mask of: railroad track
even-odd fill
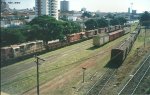
[[[150,85],[149,81],[150,83],[150,68],[145,74],[142,79],[140,83],[139,81],[139,84],[136,89],[134,93],[135,95],[137,94],[141,95],[140,94],[146,93],[145,94],[147,93],[148,95],[148,91],[145,89],[148,89]],[[145,91],[143,91],[144,88]],[[150,94],[150,93],[149,92],[149,94]]]
[[[26,71],[35,66],[35,62],[26,62],[28,63],[24,62],[23,63],[18,65],[17,67],[22,69],[16,69],[16,72],[12,71],[15,72],[8,75],[10,76],[6,77],[5,78],[2,74],[2,78],[1,83],[3,84],[8,83],[6,82],[13,78],[15,78],[15,76],[19,75],[17,74],[21,74],[21,73]],[[89,45],[92,43],[88,43],[84,44],[74,49],[67,50],[61,53],[58,53],[44,57],[41,57],[47,61],[44,62],[53,62],[57,60],[57,58],[63,57],[65,55],[69,53],[77,52],[78,51],[79,53],[80,50],[79,49],[83,50],[83,49],[87,48],[85,47]],[[82,49],[79,47],[84,47]]]
[[[99,78],[87,92],[86,95],[100,95],[101,91],[105,88],[103,87],[106,87],[107,84],[116,71],[116,69],[107,69],[106,73],[99,77]]]
[[[118,95],[133,95],[141,82],[147,73],[150,68],[150,55],[149,55],[140,66],[132,76],[132,79],[131,77],[119,92]]]

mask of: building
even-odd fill
[[[63,0],[65,1],[60,1],[60,11],[69,11],[69,1]]]
[[[9,6],[6,2],[5,0],[1,0],[1,12],[9,11],[10,10]]]
[[[136,10],[132,10],[132,14],[136,14]]]
[[[58,0],[35,0],[35,14],[36,16],[47,15],[51,16],[57,19],[58,21]]]
[[[1,23],[0,27],[6,28],[9,27],[15,27],[23,25],[25,23],[23,21],[15,19],[11,20],[5,19],[3,20],[1,20],[0,23]]]
[[[130,15],[130,8],[128,8],[128,12]]]

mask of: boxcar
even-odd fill
[[[32,42],[34,41],[30,42],[27,42],[26,45],[26,53],[30,53],[28,54],[35,52],[36,48],[36,42]]]
[[[120,46],[111,50],[111,62],[114,64],[119,64],[123,62],[127,55],[129,51],[129,45],[128,40],[125,40]]]
[[[80,33],[73,33],[75,34],[68,35],[67,38],[68,42],[71,42],[69,43],[74,42],[80,40]]]
[[[17,46],[21,47],[20,48],[20,53],[21,55],[25,55],[27,50],[26,45],[26,43],[23,43]]]
[[[109,38],[108,34],[102,34],[104,35],[100,34],[102,35],[98,34],[100,35],[94,35],[93,38],[93,45],[96,46],[100,46],[108,42],[109,42]]]
[[[109,33],[109,41],[115,40],[117,38],[122,36],[123,34],[124,36],[124,31],[123,30],[119,30],[114,32]]]
[[[15,58],[21,56],[20,49],[21,48],[17,45],[11,45],[12,50],[13,54],[14,59]]]
[[[94,34],[92,30],[88,31],[87,32],[86,30],[85,35],[89,38],[93,37]]]
[[[98,31],[98,33],[103,33],[108,32],[107,29],[108,28],[99,28]]]
[[[43,41],[42,40],[38,40],[37,42],[36,40],[36,51],[39,51],[43,50]]]
[[[116,30],[115,27],[116,26],[110,26],[109,28],[109,32],[112,32]]]
[[[52,41],[48,41],[48,49],[54,49],[60,46],[61,45],[59,40],[54,40]]]
[[[1,50],[1,61],[6,60],[12,58],[13,58],[13,52],[11,47],[2,47]]]

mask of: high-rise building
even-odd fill
[[[65,1],[60,1],[60,10],[63,11],[69,11],[69,1],[63,0]]]
[[[128,13],[130,13],[130,8],[128,8]]]
[[[35,12],[36,16],[44,15],[48,15],[53,17],[57,19],[58,19],[58,0],[35,0]]]

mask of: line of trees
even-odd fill
[[[140,25],[148,27],[149,25],[150,27],[150,13],[146,11],[141,15],[141,16],[139,20],[140,20]]]
[[[89,30],[97,28],[107,27],[109,25],[125,25],[123,24],[127,22],[127,20],[123,17],[119,17],[115,18],[109,18],[109,20],[107,19],[102,18],[100,19],[90,19],[85,22],[86,30]]]
[[[28,41],[39,40],[43,40],[45,44],[47,44],[49,40],[53,40],[57,39],[64,40],[64,39],[66,35],[82,31],[80,25],[74,22],[70,21],[58,21],[54,18],[49,16],[40,16],[33,19],[33,20],[23,27],[19,28],[1,28],[1,46],[4,46],[14,44],[20,43]]]

